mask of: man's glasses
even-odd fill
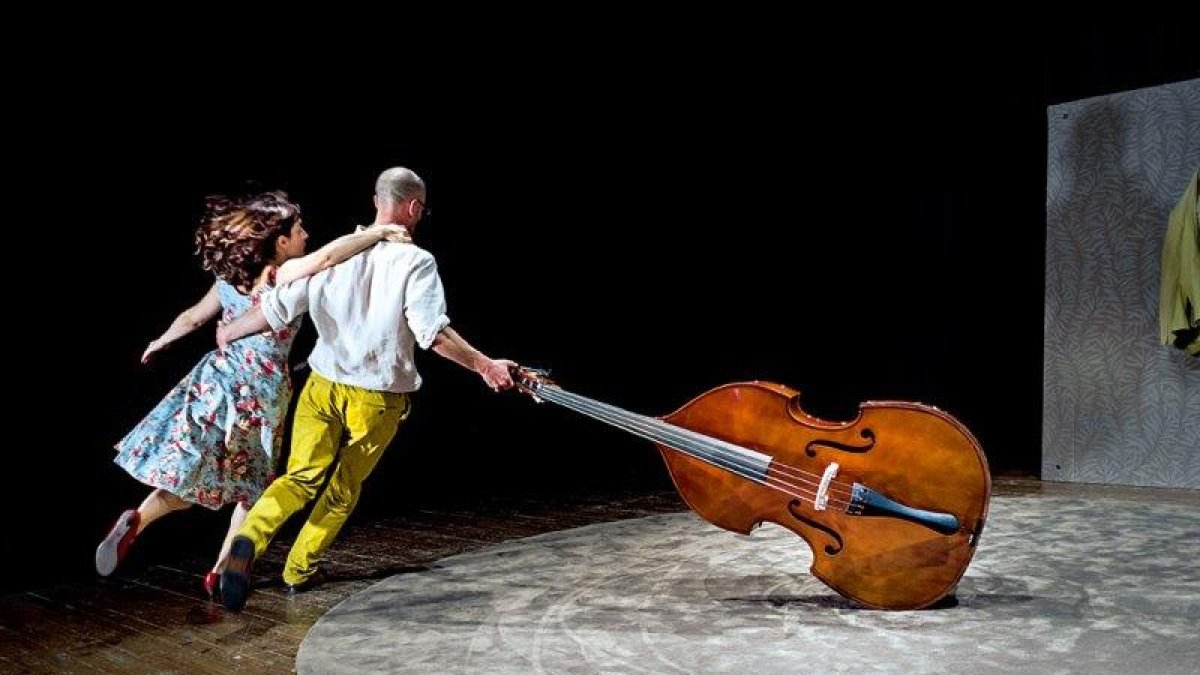
[[[428,218],[432,216],[432,211],[423,200],[415,197],[415,201],[421,206],[422,210],[422,218]]]

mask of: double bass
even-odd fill
[[[991,484],[986,458],[978,442],[963,424],[936,407],[910,402],[862,402],[856,418],[842,423],[820,419],[802,409],[799,392],[783,385],[758,381],[724,384],[698,396],[674,412],[661,417],[638,414],[564,390],[538,369],[514,368],[515,385],[537,401],[557,404],[653,442],[663,457],[673,483],[687,506],[708,523],[745,535],[764,522],[775,523],[801,536],[813,551],[812,574],[841,595],[869,608],[904,610],[930,606],[952,592],[972,559],[987,515]]]

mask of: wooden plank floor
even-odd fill
[[[289,598],[279,578],[291,536],[282,536],[255,565],[255,592],[243,613],[229,613],[203,595],[202,579],[212,561],[197,554],[158,560],[136,571],[120,570],[112,576],[40,588],[0,597],[0,673],[292,673],[295,656],[307,631],[329,608],[358,591],[395,574],[423,570],[439,559],[507,540],[589,524],[686,510],[677,494],[663,493],[518,499],[493,497],[466,506],[409,512],[400,517],[363,523],[346,528],[322,565],[331,577],[328,584]]]
[[[255,565],[256,591],[242,614],[229,613],[204,597],[200,582],[211,561],[198,555],[156,559],[142,569],[0,596],[0,673],[227,673],[277,673],[293,671],[297,648],[311,626],[333,605],[377,581],[397,574],[423,570],[439,559],[504,541],[588,524],[687,510],[675,492],[543,498],[487,498],[467,506],[413,511],[400,517],[363,523],[346,529],[323,565],[332,577],[329,584],[289,599],[278,578],[291,537],[282,536]],[[1003,477],[994,481],[994,495],[1069,495],[1137,499],[1177,499],[1200,503],[1198,491],[1166,490],[1042,482],[1030,477]]]

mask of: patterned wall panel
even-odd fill
[[[1158,342],[1158,298],[1162,245],[1169,215],[1200,163],[1200,79],[1048,107],[1048,156],[1044,339],[1043,480],[1200,488],[1200,359]]]

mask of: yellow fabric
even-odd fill
[[[1163,244],[1160,296],[1160,339],[1163,344],[1174,344],[1177,338],[1176,331],[1184,331],[1200,327],[1200,210],[1197,203],[1200,198],[1200,171],[1196,171],[1182,197],[1170,214],[1167,233]],[[1190,354],[1200,354],[1200,337],[1182,347]]]
[[[283,574],[286,584],[300,584],[316,573],[316,566],[335,538],[359,499],[362,483],[372,471],[411,408],[408,394],[375,391],[333,382],[312,372],[297,401],[291,448],[286,473],[271,484],[251,509],[239,533],[254,542],[256,557],[261,556],[281,526],[315,497],[329,471],[334,472],[291,548]]]

